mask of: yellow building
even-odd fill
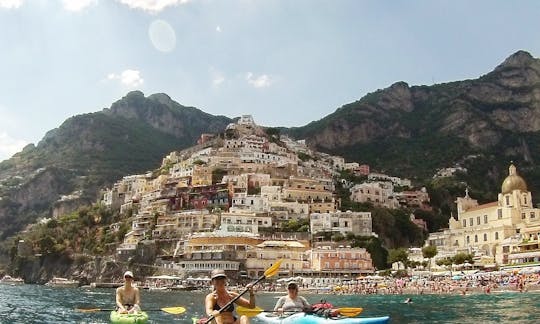
[[[213,168],[205,165],[199,165],[195,164],[193,168],[192,181],[192,185],[195,186],[205,186],[212,185],[212,174]]]
[[[283,198],[290,201],[308,202],[313,201],[332,201],[333,196],[333,192],[329,190],[326,190],[325,186],[319,181],[314,179],[304,178],[290,177],[283,189]]]
[[[503,181],[497,201],[481,205],[474,199],[470,197],[467,189],[465,197],[457,197],[457,219],[453,217],[449,219],[449,230],[444,231],[444,244],[446,249],[452,249],[456,252],[462,251],[476,254],[476,256],[489,257],[498,264],[508,263],[509,246],[503,249],[503,241],[510,238],[523,233],[530,233],[530,229],[540,225],[540,209],[533,208],[531,195],[523,178],[518,175],[515,166],[510,164],[508,177]]]
[[[246,267],[249,277],[253,278],[258,277],[263,274],[265,270],[273,265],[279,259],[283,260],[279,271],[281,275],[288,276],[292,276],[309,268],[309,260],[306,253],[309,249],[309,243],[305,241],[268,240],[250,248],[247,253],[246,263]]]

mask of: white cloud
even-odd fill
[[[220,26],[218,26],[220,25],[216,26],[216,30],[217,32],[221,32],[222,31]]]
[[[127,69],[119,74],[112,73],[108,74],[107,79],[112,80],[119,80],[122,84],[133,88],[141,86],[144,82],[144,79],[140,76],[140,71]]]
[[[62,0],[63,6],[65,10],[76,12],[81,11],[89,6],[97,4],[97,0]]]
[[[23,4],[23,0],[0,0],[0,8],[14,9],[18,8]]]
[[[256,88],[261,88],[268,87],[273,83],[273,79],[269,76],[265,74],[258,76],[254,76],[252,72],[248,72],[245,78],[247,82],[251,85]]]
[[[19,139],[15,139],[10,136],[4,132],[0,132],[0,161],[1,161],[10,157],[14,154],[21,151],[28,143],[28,142]]]
[[[143,11],[148,11],[154,13],[159,12],[169,6],[173,6],[190,2],[190,0],[116,0],[123,4],[127,5],[131,8],[145,10]]]

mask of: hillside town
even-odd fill
[[[182,278],[207,276],[213,269],[225,269],[233,279],[257,278],[278,259],[284,259],[279,274],[283,277],[300,276],[312,284],[375,274],[376,270],[367,249],[340,244],[324,238],[324,233],[347,235],[374,236],[371,213],[341,210],[341,203],[335,192],[335,179],[343,169],[368,178],[364,183],[356,184],[341,179],[343,186],[349,189],[351,201],[364,202],[391,209],[405,207],[430,211],[429,196],[425,189],[411,190],[411,180],[370,172],[369,166],[346,162],[343,158],[310,150],[303,141],[297,141],[257,126],[251,116],[245,114],[235,123],[229,125],[223,134],[202,134],[196,146],[179,152],[173,152],[164,158],[159,170],[147,174],[126,176],[104,192],[102,204],[131,217],[131,226],[120,245],[115,247],[115,258],[120,261],[129,261],[135,254],[148,253],[148,245],[157,252],[155,265],[159,273],[173,274]],[[532,207],[532,198],[523,180],[512,163],[497,202],[480,205],[466,193],[457,199],[458,215],[450,219],[450,228],[431,234],[425,244],[437,247],[438,253],[429,260],[422,256],[421,248],[408,249],[409,260],[428,261],[430,270],[450,270],[437,262],[461,252],[472,254],[474,258],[471,268],[483,269],[538,260],[540,210]],[[426,222],[411,215],[411,222],[427,232]],[[279,230],[292,222],[300,228],[294,231]],[[118,230],[120,224],[111,224],[111,230]],[[401,264],[394,264],[394,270],[400,269]]]
[[[187,277],[207,274],[215,268],[225,269],[234,278],[260,276],[276,259],[284,259],[281,269],[283,276],[301,276],[317,278],[356,277],[362,274],[373,274],[375,269],[367,249],[335,244],[319,237],[319,233],[351,233],[364,236],[373,236],[371,212],[340,211],[340,202],[335,193],[334,177],[344,169],[370,177],[369,166],[345,162],[343,158],[309,150],[303,141],[295,141],[283,135],[269,134],[256,124],[251,116],[245,114],[235,123],[228,126],[223,135],[203,134],[195,147],[179,152],[173,152],[164,158],[158,173],[126,176],[104,192],[102,204],[132,217],[132,225],[121,245],[116,248],[116,257],[120,260],[129,260],[141,247],[141,242],[150,240],[160,247],[156,264],[166,272]],[[424,191],[403,191],[398,194],[393,192],[393,185],[409,187],[410,181],[375,173],[376,180],[360,185],[349,184],[352,200],[393,208],[406,204],[422,206],[430,199]],[[284,223],[300,223],[304,228],[294,232],[278,232]],[[118,224],[112,224],[111,228],[118,229]]]

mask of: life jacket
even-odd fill
[[[312,305],[313,310],[314,309],[332,309],[333,307],[334,306],[330,303],[325,301],[326,300],[321,300],[321,302]]]
[[[334,311],[333,306],[332,304],[325,301],[326,300],[321,300],[321,302],[319,303],[313,304],[311,308],[311,314],[312,314],[327,318],[331,317],[335,317],[340,314],[335,309]]]

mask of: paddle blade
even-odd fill
[[[161,310],[167,313],[177,315],[182,314],[187,311],[186,310],[184,307],[168,307],[164,308],[161,308]]]
[[[277,274],[279,270],[279,268],[283,260],[281,259],[280,259],[273,265],[264,272],[265,277],[268,278],[273,276]]]
[[[348,317],[355,317],[359,315],[363,310],[363,308],[343,307],[345,308],[338,308],[339,314]]]
[[[243,306],[237,306],[236,310],[239,315],[244,315],[248,317],[252,317],[256,316],[262,312],[264,312],[264,310],[263,309],[259,307],[251,308],[241,307]]]

